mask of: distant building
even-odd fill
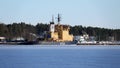
[[[79,41],[89,41],[89,35],[86,33],[85,33],[82,35],[74,36],[74,40]]]
[[[78,42],[76,43],[88,44],[95,44],[96,43],[95,38],[94,36],[84,35],[82,36],[74,36],[74,40]]]
[[[89,41],[96,41],[96,37],[94,36],[89,36]]]
[[[0,37],[0,42],[5,42],[6,40],[6,38],[4,37]]]
[[[25,41],[26,40],[22,37],[16,37],[11,40],[17,42]]]
[[[109,41],[115,41],[115,38],[113,36],[109,36],[108,42]]]
[[[83,34],[83,38],[87,41],[89,40],[89,35],[87,34]]]
[[[74,40],[77,41],[85,41],[85,38],[82,36],[74,36]]]

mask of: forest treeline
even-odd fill
[[[5,24],[1,23],[0,26],[0,37],[6,37],[7,39],[11,39],[15,37],[22,37],[26,39],[29,39],[30,38],[30,34],[34,34],[39,36],[40,35],[43,33],[45,32],[43,31],[49,31],[49,24],[38,23],[37,25],[26,24],[25,22],[23,22],[19,23]],[[110,37],[114,37],[115,42],[116,41],[120,41],[120,29],[109,29],[105,28],[91,27],[84,27],[80,25],[75,25],[77,26],[70,26],[70,34],[73,34],[74,36],[77,35],[82,35],[83,33],[84,32],[88,34],[89,36],[93,36],[96,37],[96,40],[104,41],[108,41]]]

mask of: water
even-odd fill
[[[120,46],[0,46],[0,68],[120,68]]]

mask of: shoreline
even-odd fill
[[[70,42],[39,42],[31,41],[29,42],[0,42],[0,45],[21,45],[19,46],[28,45],[34,45],[32,46],[37,45],[41,45],[48,46],[46,45],[50,46],[53,45],[53,46],[57,45],[64,46],[62,45],[67,46],[75,45],[78,46],[85,45],[83,46],[89,45],[93,45],[97,46],[104,45],[110,45],[108,46],[113,45],[120,45],[120,42],[109,42],[99,43],[101,42],[95,43],[86,43],[88,42],[84,43],[80,43]]]

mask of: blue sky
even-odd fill
[[[34,25],[36,25],[38,22],[49,23],[51,20],[52,15],[54,15],[54,17],[57,17],[57,14],[60,13],[62,18],[61,24],[68,24],[73,26],[76,25],[90,26],[97,27],[112,28],[116,29],[120,29],[120,0],[0,0],[0,22],[7,23],[5,24],[16,22],[23,22],[30,23]]]

